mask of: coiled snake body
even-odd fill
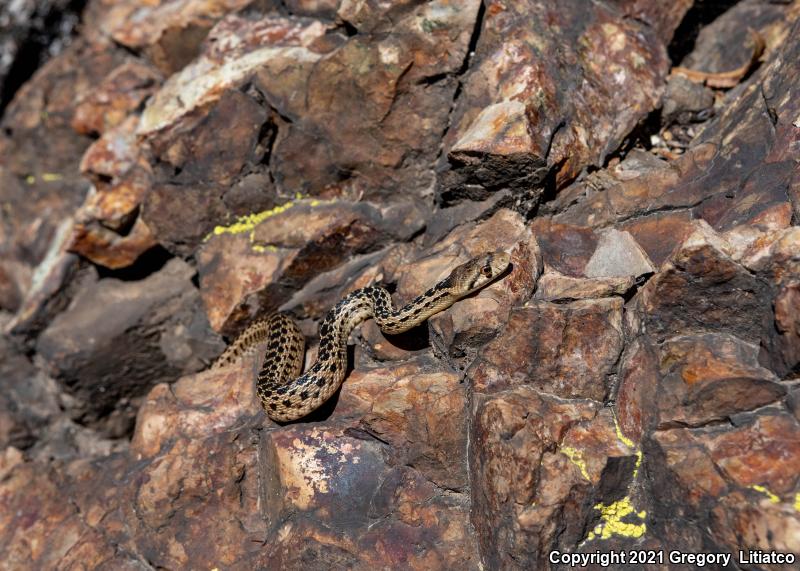
[[[275,421],[284,422],[299,419],[319,407],[334,394],[344,380],[347,362],[347,339],[353,328],[371,316],[384,333],[394,334],[404,332],[420,324],[433,315],[449,307],[457,300],[489,284],[506,270],[510,262],[510,256],[504,252],[486,253],[455,268],[450,275],[400,309],[394,310],[389,292],[382,287],[372,286],[356,290],[337,303],[327,314],[319,328],[320,340],[317,359],[307,372],[301,375],[304,353],[304,337],[290,317],[284,314],[274,314],[247,327],[216,361],[213,368],[218,368],[233,362],[262,344],[266,346],[266,354],[257,380],[257,391],[267,415]]]

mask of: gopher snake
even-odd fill
[[[398,310],[394,310],[389,292],[382,287],[372,286],[356,290],[337,303],[327,314],[319,328],[320,340],[317,359],[307,372],[301,375],[304,351],[304,337],[290,317],[284,314],[274,314],[247,327],[214,363],[213,368],[218,368],[233,362],[263,343],[267,349],[257,383],[258,394],[268,416],[275,421],[284,422],[299,419],[319,407],[334,394],[344,380],[347,362],[347,340],[352,328],[372,316],[383,332],[393,334],[405,332],[452,305],[457,300],[487,285],[505,271],[510,262],[510,256],[505,251],[485,254],[455,268],[449,276]]]

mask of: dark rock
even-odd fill
[[[674,123],[683,124],[706,120],[711,116],[714,103],[714,95],[712,91],[679,75],[672,75],[668,80],[662,103],[661,118],[662,124],[669,126]]]
[[[779,47],[789,31],[793,18],[788,12],[788,6],[781,2],[764,2],[757,0],[745,0],[737,3],[700,31],[695,42],[694,49],[679,63],[683,67],[710,72],[729,72],[748,65],[758,49],[757,43],[763,42],[768,50]]]
[[[668,339],[661,347],[659,395],[657,402],[658,408],[659,428],[671,426],[698,426],[721,420],[737,412],[750,410],[779,401],[786,391],[772,372],[758,365],[758,347],[740,341],[734,337],[722,334],[705,334]]]
[[[25,0],[11,3],[4,3],[0,8],[0,88],[0,117],[19,87],[32,76],[36,70],[47,58],[58,55],[71,41],[71,37],[78,22],[79,13],[83,3],[69,0]]]
[[[649,334],[660,341],[688,330],[730,333],[748,342],[759,343],[769,326],[769,286],[730,258],[725,251],[726,245],[704,224],[697,224],[697,229],[674,254],[670,261],[642,288],[637,309],[641,311]]]
[[[155,382],[173,380],[182,374],[202,368],[218,350],[212,341],[204,316],[196,314],[201,310],[199,295],[191,285],[192,271],[183,261],[171,260],[162,270],[139,282],[128,282],[107,278],[83,287],[67,310],[56,317],[39,338],[37,348],[49,371],[74,398],[71,415],[85,424],[104,427],[109,433],[118,435],[127,430],[135,412],[132,401],[141,397]],[[107,319],[110,311],[114,318]]]
[[[46,377],[39,372],[27,358],[15,352],[8,341],[0,338],[0,376],[4,389],[0,398],[0,449],[12,446],[19,449],[29,448],[36,442],[40,431],[47,423],[50,417],[58,412],[58,394]]]

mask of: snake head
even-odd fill
[[[486,286],[503,274],[510,264],[510,256],[507,252],[498,251],[481,255],[455,268],[447,279],[454,293],[460,297],[466,295]]]

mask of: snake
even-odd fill
[[[395,310],[390,292],[379,284],[358,289],[341,299],[326,315],[319,326],[319,345],[315,362],[303,373],[305,338],[296,323],[286,313],[274,313],[247,326],[213,363],[212,368],[217,369],[231,364],[260,347],[265,347],[265,353],[257,379],[257,393],[268,418],[283,423],[300,419],[320,407],[339,389],[345,378],[347,367],[347,341],[352,329],[371,317],[385,334],[397,334],[405,332],[423,323],[431,316],[448,308],[460,299],[488,285],[498,278],[510,266],[510,254],[499,251],[482,254],[453,269],[448,276],[400,308]]]

